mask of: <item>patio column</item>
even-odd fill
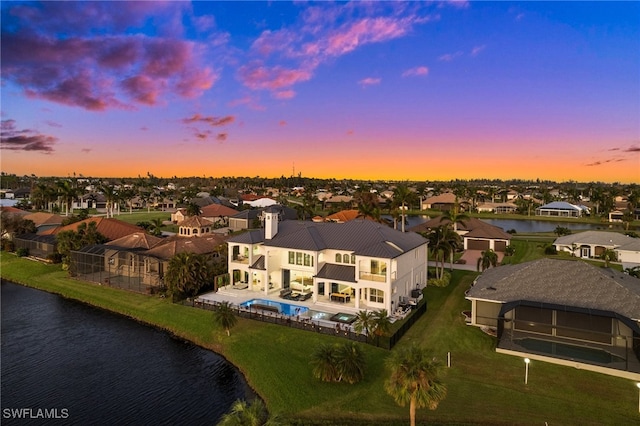
[[[355,300],[355,308],[359,310],[360,308],[360,297],[361,289],[357,287],[354,288],[355,292],[355,296],[354,294]]]

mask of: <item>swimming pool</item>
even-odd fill
[[[301,315],[307,312],[310,309],[307,307],[280,302],[275,302],[270,300],[262,299],[251,299],[240,304],[241,307],[247,308],[254,307],[260,309],[271,311],[275,311],[276,308],[279,313],[289,316]]]
[[[557,357],[590,363],[607,364],[624,361],[624,359],[615,355],[600,349],[581,346],[530,338],[523,338],[521,339],[515,339],[514,342],[528,350],[547,355],[552,355]]]

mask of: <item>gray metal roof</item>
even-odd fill
[[[332,223],[304,221],[286,221],[278,223],[278,232],[272,239],[264,241],[265,246],[288,248],[299,250],[318,251],[326,249],[331,249],[348,251],[358,255],[385,258],[394,258],[418,247],[427,244],[427,240],[418,234],[410,232],[404,233],[384,225],[367,220],[354,220],[344,223]],[[240,242],[232,238],[231,242]]]
[[[265,270],[266,270],[265,265],[265,259],[264,255],[259,255],[255,261],[250,267],[250,269]]]
[[[326,263],[321,269],[315,277],[318,278],[328,279],[336,281],[356,282],[355,275],[355,266],[343,265],[338,265],[334,264]]]
[[[535,261],[513,265],[506,265],[488,269],[478,278],[473,286],[467,293],[467,298],[487,300],[505,303],[523,300],[615,312],[619,314],[635,320],[640,320],[640,279],[606,268],[597,267],[581,261],[541,259]]]

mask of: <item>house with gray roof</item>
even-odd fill
[[[616,232],[590,230],[556,238],[554,242],[557,251],[563,251],[568,252],[577,257],[586,258],[597,258],[603,254],[606,250],[612,250],[616,252],[617,260],[622,264],[623,268],[628,268],[640,266],[640,238],[634,238],[624,234]]]
[[[538,216],[561,217],[576,218],[591,214],[589,208],[583,205],[575,205],[567,202],[559,201],[555,201],[536,208],[535,213]]]
[[[228,267],[233,286],[246,286],[267,296],[290,292],[313,298],[313,304],[338,306],[349,311],[386,309],[390,313],[402,303],[407,302],[425,286],[427,281],[427,239],[415,233],[403,233],[381,224],[366,220],[354,220],[344,223],[280,220],[280,213],[275,210],[264,210],[261,216],[265,227],[231,237],[228,241]]]
[[[625,274],[608,268],[597,267],[582,261],[540,259],[534,261],[488,269],[478,277],[465,296],[471,303],[470,325],[494,329],[498,339],[497,351],[627,377],[640,379],[640,279]]]

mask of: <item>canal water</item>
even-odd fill
[[[236,399],[250,398],[251,392],[239,371],[219,355],[173,337],[166,333],[125,318],[44,292],[2,281],[1,290],[1,424],[51,424],[44,416],[57,417],[56,424],[168,424],[215,425]],[[20,412],[31,420],[15,419]]]
[[[608,224],[595,224],[571,222],[549,221],[530,219],[525,220],[503,219],[494,219],[480,218],[482,221],[501,228],[505,231],[514,230],[519,233],[553,232],[559,226],[567,228],[573,231],[598,230],[608,230]],[[423,223],[429,220],[429,216],[408,216],[407,220],[406,229]]]

